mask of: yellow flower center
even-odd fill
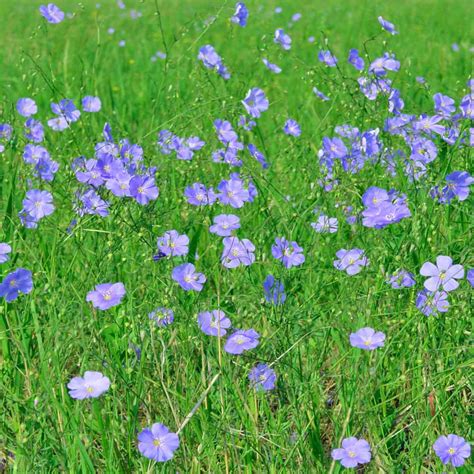
[[[348,454],[349,457],[352,458],[356,457],[356,453],[353,451],[349,451]]]
[[[137,190],[139,194],[142,194],[144,192],[144,188],[140,186]]]
[[[103,296],[103,298],[107,301],[109,301],[111,298],[111,294],[109,292],[105,292]]]
[[[449,448],[448,451],[449,454],[453,455],[455,453],[455,449],[453,448]]]
[[[16,286],[17,283],[15,279],[14,279],[12,280],[11,280],[9,284],[12,288]]]
[[[238,336],[236,339],[236,343],[240,345],[244,343],[245,341],[245,340],[242,336]]]
[[[447,273],[443,272],[439,274],[439,278],[442,280],[444,280],[446,278],[446,274]]]
[[[153,441],[153,445],[156,447],[160,447],[161,443],[159,439],[154,439]]]
[[[90,386],[88,386],[86,390],[87,390],[88,393],[92,393],[94,390],[94,388]]]

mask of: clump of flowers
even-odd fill
[[[364,226],[371,227],[379,229],[400,221],[404,218],[412,216],[406,202],[406,196],[398,194],[395,190],[387,191],[377,187],[369,187],[362,197],[365,208],[362,212],[363,219],[362,222]]]

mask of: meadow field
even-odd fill
[[[37,0],[0,0],[0,286],[0,473],[302,473],[333,474],[342,472],[399,474],[473,472],[469,443],[473,441],[473,198],[469,194],[474,168],[471,149],[474,144],[473,7],[469,0],[250,0],[240,3],[223,0],[55,0],[56,7]]]

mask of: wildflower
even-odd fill
[[[232,179],[221,181],[217,188],[219,192],[217,196],[219,200],[222,204],[230,205],[235,208],[241,208],[247,200],[248,202],[250,197],[249,190],[244,188],[242,180],[238,179],[230,178]]]
[[[27,139],[36,143],[42,142],[44,138],[44,128],[42,123],[30,117],[25,123],[25,127],[24,134]]]
[[[326,101],[330,100],[330,98],[326,96],[323,92],[320,91],[315,87],[314,86],[312,90],[315,95],[321,99],[321,100]]]
[[[23,268],[19,268],[10,273],[5,277],[0,285],[0,296],[5,298],[6,302],[10,302],[16,300],[20,294],[28,294],[33,290],[32,272]]]
[[[90,371],[86,371],[83,377],[74,377],[67,385],[71,397],[80,400],[90,398],[97,398],[108,390],[110,386],[110,380],[100,372]]]
[[[216,201],[217,197],[212,187],[208,189],[206,186],[200,183],[194,183],[193,185],[189,186],[185,189],[184,195],[187,199],[188,203],[195,206],[212,205]]]
[[[155,423],[149,428],[143,429],[138,435],[138,448],[141,454],[147,458],[151,459],[158,462],[165,462],[173,458],[174,452],[179,446],[179,438],[177,434],[170,432],[169,428],[164,425],[159,423]]]
[[[248,10],[243,2],[237,2],[235,12],[231,19],[232,22],[238,24],[242,27],[246,26],[249,14]]]
[[[383,29],[392,34],[393,35],[398,34],[398,33],[395,29],[395,25],[392,23],[386,20],[381,16],[380,17],[379,15],[378,20]]]
[[[387,73],[387,71],[392,71],[397,72],[400,67],[400,62],[396,60],[394,54],[390,55],[389,53],[385,53],[382,57],[376,59],[370,64],[368,72],[372,73],[379,77],[385,76]]]
[[[227,329],[231,327],[231,323],[230,319],[226,316],[224,312],[220,310],[213,310],[199,313],[198,318],[198,323],[201,330],[207,335],[220,337],[225,335],[227,333]]]
[[[157,242],[158,250],[162,253],[167,256],[180,256],[187,255],[188,251],[189,239],[185,234],[181,235],[180,236],[176,230],[166,231],[163,236],[158,238]]]
[[[254,157],[260,164],[263,169],[267,169],[269,166],[268,162],[266,160],[265,156],[259,151],[255,145],[249,143],[248,147],[247,147],[252,157]]]
[[[449,434],[446,436],[440,436],[433,445],[433,448],[436,454],[444,465],[451,464],[455,467],[458,467],[464,465],[466,459],[470,457],[471,451],[470,444],[462,437],[453,434]]]
[[[416,302],[416,306],[426,317],[433,316],[438,316],[438,312],[447,312],[449,308],[448,295],[445,291],[439,292],[441,291],[432,292],[425,289],[417,294]]]
[[[268,364],[261,363],[252,368],[248,376],[250,382],[252,387],[258,391],[268,391],[274,389],[276,380],[276,374],[274,370],[268,367]]]
[[[275,31],[274,39],[274,43],[279,44],[284,50],[288,50],[291,49],[291,41],[292,43],[291,37],[287,34],[285,33],[283,29],[280,28]]]
[[[36,114],[38,109],[37,108],[35,101],[29,98],[22,98],[17,101],[16,106],[18,113],[24,117],[29,117]]]
[[[173,323],[174,319],[174,312],[170,309],[162,307],[157,308],[148,314],[149,319],[155,322],[158,327],[163,327],[167,326],[172,323]]]
[[[82,105],[83,111],[91,113],[98,112],[101,110],[101,101],[99,97],[91,96],[85,96],[82,100]]]
[[[253,88],[248,91],[246,98],[242,102],[246,110],[252,117],[256,118],[260,117],[261,113],[267,110],[269,106],[269,102],[265,95],[264,91],[259,88]]]
[[[189,291],[201,291],[205,282],[206,282],[206,278],[204,274],[196,272],[194,264],[188,263],[184,263],[174,268],[172,272],[172,277],[184,290]]]
[[[328,50],[320,50],[318,54],[318,59],[329,67],[336,67],[338,61],[336,57]]]
[[[437,124],[444,118],[440,115],[434,116],[421,115],[418,120],[414,121],[413,125],[413,129],[418,132],[426,132],[424,133],[433,132],[442,135],[445,133],[445,128],[443,125]]]
[[[315,223],[311,223],[311,225],[317,233],[333,233],[337,232],[338,228],[338,222],[337,218],[332,218],[322,214],[318,217],[318,221]]]
[[[448,96],[444,95],[440,93],[436,93],[433,97],[435,108],[436,113],[443,116],[448,117],[452,115],[455,112],[456,108],[454,100]]]
[[[256,125],[256,122],[250,119],[243,115],[242,114],[239,118],[238,125],[243,128],[247,131],[251,131]]]
[[[364,69],[365,65],[364,59],[359,56],[359,51],[356,49],[351,49],[349,53],[348,62],[354,66],[354,68],[360,71]]]
[[[35,190],[31,190],[26,193],[26,197],[23,201],[23,209],[27,212],[36,220],[38,220],[49,215],[53,213],[55,208],[53,204],[53,198],[50,192],[45,191]]]
[[[240,221],[239,217],[231,214],[222,214],[214,217],[213,224],[208,230],[212,233],[218,235],[222,237],[227,237],[231,235],[233,230],[240,228]]]
[[[248,350],[250,350],[258,346],[259,340],[260,335],[253,328],[248,330],[239,330],[235,331],[232,335],[228,337],[224,347],[224,350],[230,354],[239,355]]]
[[[0,139],[3,139],[7,141],[10,140],[11,136],[12,136],[13,130],[12,126],[6,123],[0,123]]]
[[[130,181],[129,186],[130,194],[139,204],[144,205],[148,204],[152,200],[156,200],[159,194],[159,190],[155,183],[154,178],[149,176],[134,176]]]
[[[266,301],[275,305],[283,304],[286,300],[286,295],[284,289],[284,284],[280,281],[276,280],[272,275],[267,275],[263,283],[264,292]]]
[[[254,256],[255,247],[250,240],[246,239],[241,240],[236,237],[225,237],[223,240],[224,249],[221,258],[222,264],[227,268],[235,268],[241,265],[248,266],[252,264],[255,260],[255,254]]]
[[[61,132],[70,127],[70,125],[68,121],[65,117],[61,116],[60,117],[56,117],[51,119],[47,121],[48,126],[53,130],[56,131]]]
[[[94,307],[102,310],[106,310],[119,304],[126,293],[125,286],[120,282],[116,283],[105,283],[96,285],[94,290],[91,290],[86,297],[86,301],[91,302]]]
[[[53,113],[57,115],[61,119],[66,119],[67,123],[76,122],[79,118],[81,113],[74,104],[72,100],[68,99],[63,99],[58,103],[51,103],[51,109]]]
[[[226,80],[230,78],[230,75],[227,70],[222,61],[221,57],[218,55],[213,46],[209,45],[205,45],[199,49],[198,59],[202,61],[205,67],[209,69],[214,70]]]
[[[436,260],[436,265],[430,262],[425,262],[419,271],[422,276],[430,277],[424,282],[424,287],[431,292],[437,291],[440,287],[447,292],[452,291],[459,287],[459,283],[455,281],[464,277],[464,269],[462,265],[457,264],[453,265],[452,257],[447,256],[438,256]]]
[[[363,217],[363,225],[367,227],[379,228],[383,228],[391,224],[399,222],[404,218],[410,217],[411,213],[406,203],[406,196],[400,195],[394,190],[387,191],[374,186],[367,189],[362,198],[362,202],[366,207],[362,213]]]
[[[456,197],[457,197],[459,201],[463,201],[467,199],[469,195],[470,191],[470,185],[474,182],[474,178],[469,175],[466,171],[456,171],[446,176],[447,186],[443,190],[443,197],[446,202],[449,202]]]
[[[109,203],[101,198],[99,194],[92,189],[91,189],[77,196],[80,203],[75,209],[78,214],[82,216],[86,214],[94,215],[98,215],[102,217],[106,217],[109,213],[108,209]]]
[[[384,347],[385,335],[383,332],[375,332],[375,330],[369,327],[364,328],[360,329],[356,332],[350,334],[350,342],[351,346],[365,350],[374,350],[379,347]]]
[[[267,68],[271,71],[277,74],[281,73],[282,69],[278,66],[277,65],[272,63],[265,58],[263,58],[262,61]]]
[[[339,460],[342,466],[349,468],[353,468],[359,465],[368,463],[371,459],[371,451],[369,443],[364,439],[358,439],[354,437],[346,438],[342,441],[342,448],[334,449],[332,450],[331,455],[334,460]]]
[[[356,248],[351,250],[341,249],[335,254],[339,259],[334,261],[334,267],[339,270],[344,271],[349,275],[354,275],[360,272],[364,266],[368,266],[369,261],[365,255],[364,250],[358,249]]]
[[[49,23],[54,24],[58,24],[64,20],[64,12],[58,7],[54,3],[50,3],[46,5],[41,5],[39,9],[40,13]]]
[[[288,119],[285,124],[283,129],[285,133],[285,134],[297,137],[301,135],[301,130],[300,126],[296,121],[292,119]]]
[[[387,281],[394,289],[398,289],[411,287],[415,285],[416,281],[412,273],[405,270],[399,270],[392,275],[391,275],[388,281]]]
[[[10,245],[6,243],[0,243],[0,263],[4,263],[8,261],[9,259],[9,254],[11,253],[11,249],[12,250]]]
[[[467,270],[467,279],[470,285],[474,288],[474,268]]]
[[[131,175],[124,171],[118,173],[112,178],[106,180],[105,184],[106,188],[110,190],[115,196],[120,197],[131,197],[130,190],[130,185]]]
[[[276,238],[275,243],[272,247],[271,251],[274,258],[282,261],[283,265],[287,268],[291,268],[293,266],[298,266],[304,263],[305,257],[303,253],[303,249],[294,241],[290,242],[286,240],[283,236],[282,238]]]
[[[347,149],[343,141],[339,138],[333,138],[323,137],[323,149],[327,156],[332,159],[339,158],[344,158],[348,153]]]

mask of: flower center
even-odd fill
[[[86,391],[89,393],[93,393],[94,389],[93,387],[89,386],[86,388]]]
[[[9,284],[12,288],[16,287],[17,283],[15,279],[14,279],[12,280],[11,280]]]
[[[441,272],[439,275],[439,277],[441,280],[445,280],[446,276],[446,273],[445,272]]]
[[[109,292],[105,292],[103,296],[104,300],[109,301],[111,298],[111,294]]]
[[[237,336],[236,341],[236,343],[240,345],[244,343],[245,341],[245,339],[241,336]]]
[[[356,457],[356,453],[353,451],[348,451],[348,455],[351,459],[352,458]]]
[[[141,185],[137,190],[139,194],[143,194],[144,193],[144,189]]]
[[[153,445],[156,447],[160,447],[161,443],[159,439],[154,439],[153,441]]]
[[[34,204],[36,208],[40,208],[42,203],[40,202],[42,201],[36,201]]]
[[[455,449],[451,447],[451,448],[448,449],[448,453],[452,455],[455,454]]]

